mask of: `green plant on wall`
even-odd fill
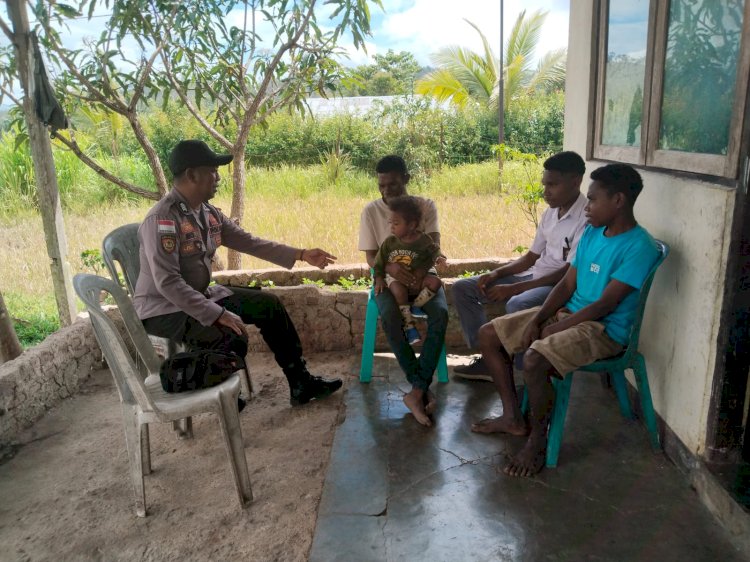
[[[83,267],[94,270],[95,274],[99,275],[105,268],[105,263],[102,257],[100,250],[96,249],[88,249],[81,252],[80,255],[81,262]]]

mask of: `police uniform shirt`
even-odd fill
[[[179,191],[173,189],[150,210],[138,230],[140,246],[140,271],[133,300],[136,312],[141,320],[182,310],[206,326],[213,324],[223,312],[223,308],[215,302],[232,294],[228,288],[220,285],[209,286],[211,279],[211,261],[217,249],[221,245],[265,260],[289,269],[294,265],[298,252],[296,248],[256,237],[245,231],[214,206],[205,203],[197,210],[193,211]]]

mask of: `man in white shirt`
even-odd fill
[[[544,198],[549,207],[543,214],[531,247],[523,256],[486,274],[456,281],[452,289],[453,301],[459,316],[465,341],[470,349],[478,350],[478,335],[480,327],[487,322],[484,305],[490,302],[504,301],[506,314],[541,305],[556,283],[564,276],[575,253],[575,249],[586,224],[585,212],[586,196],[579,191],[585,171],[585,162],[576,152],[566,151],[552,156],[545,161],[542,182],[544,189]],[[493,380],[480,355],[469,365],[455,367],[454,371],[459,377],[471,380]]]
[[[420,356],[417,358],[403,331],[401,313],[390,291],[386,289],[375,297],[380,313],[384,330],[389,344],[408,380],[412,385],[412,390],[403,400],[421,424],[430,425],[428,416],[435,407],[434,396],[429,389],[444,341],[448,318],[448,309],[443,287],[422,308],[427,317],[428,327]],[[367,264],[373,267],[378,249],[385,239],[391,235],[389,222],[390,212],[387,204],[388,200],[408,194],[406,188],[410,178],[404,160],[398,156],[390,155],[381,159],[376,166],[379,189],[382,197],[367,204],[362,212],[361,217],[358,249],[365,252]],[[430,236],[436,244],[440,246],[440,237],[437,212],[434,202],[423,198],[423,219],[419,229]],[[415,276],[401,263],[388,263],[385,271],[394,278],[407,286],[412,284]]]

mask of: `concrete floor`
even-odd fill
[[[321,503],[310,560],[315,562],[358,561],[618,560],[745,561],[746,557],[731,544],[728,533],[715,521],[679,472],[663,454],[652,454],[644,426],[621,419],[613,392],[602,387],[596,375],[579,375],[574,383],[559,465],[530,479],[512,479],[501,472],[508,455],[519,448],[524,438],[477,435],[468,430],[472,421],[500,413],[500,405],[490,383],[462,381],[451,377],[451,383],[433,385],[440,401],[434,428],[420,427],[402,404],[402,393],[409,388],[391,355],[377,355],[372,384],[349,384],[345,422],[338,428]]]

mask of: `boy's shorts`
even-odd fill
[[[623,345],[611,339],[605,332],[605,327],[601,322],[585,321],[563,331],[533,342],[530,347],[547,359],[562,378],[566,374],[600,359],[615,356],[623,350]],[[498,317],[492,320],[492,324],[505,350],[511,354],[525,351],[522,342],[524,331],[541,306]],[[563,319],[573,313],[561,308],[556,314],[542,324],[541,329]]]

